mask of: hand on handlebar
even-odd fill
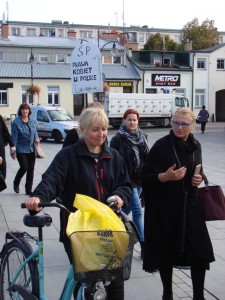
[[[25,203],[26,208],[31,211],[35,211],[38,212],[42,210],[42,208],[38,207],[39,202],[40,204],[40,199],[37,197],[29,197],[31,198],[27,198],[24,203]]]

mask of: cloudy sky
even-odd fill
[[[13,21],[22,21],[45,22],[49,23],[53,20],[69,21],[69,23],[80,24],[98,25],[123,26],[137,25],[139,26],[148,25],[149,28],[157,28],[180,29],[195,18],[198,18],[200,24],[207,19],[215,21],[215,26],[220,31],[225,31],[224,13],[225,9],[225,1],[219,0],[210,1],[194,0],[185,1],[175,0],[163,0],[159,1],[141,0],[136,1],[126,0],[113,0],[109,1],[103,0],[64,0],[60,1],[48,0],[0,0],[0,20],[5,12],[6,19]],[[6,10],[8,1],[8,12]]]

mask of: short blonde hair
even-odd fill
[[[191,122],[191,123],[195,124],[196,122],[196,118],[193,112],[190,108],[184,107],[180,108],[178,108],[175,112],[172,117],[172,122],[177,116],[178,115],[185,115],[189,117]]]
[[[80,135],[82,130],[91,128],[94,126],[96,126],[108,128],[109,124],[109,121],[107,116],[103,109],[95,107],[89,107],[85,109],[84,109],[79,117],[78,121],[79,125],[78,131]]]

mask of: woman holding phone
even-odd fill
[[[172,121],[172,129],[169,134],[158,140],[150,150],[148,157],[143,168],[142,179],[142,184],[145,202],[145,214],[144,219],[145,237],[144,252],[148,254],[144,256],[143,269],[148,272],[152,272],[159,271],[163,287],[163,300],[173,300],[172,281],[173,267],[184,268],[190,268],[193,287],[193,300],[204,300],[204,283],[206,270],[209,270],[209,264],[215,260],[212,246],[205,222],[202,208],[199,200],[197,196],[197,188],[202,181],[201,171],[202,157],[201,145],[195,138],[192,133],[195,126],[195,117],[192,111],[188,108],[180,108],[174,113]]]

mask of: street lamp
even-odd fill
[[[109,44],[109,43],[113,43],[113,45],[111,51],[112,56],[117,56],[118,52],[118,48],[117,50],[115,41],[109,41],[103,45],[100,50],[100,52],[102,52],[105,46]]]
[[[33,70],[34,56],[32,51],[32,47],[31,49],[31,53],[29,58],[29,62],[31,66],[31,85],[33,88]],[[33,105],[33,92],[31,95],[31,101]]]

